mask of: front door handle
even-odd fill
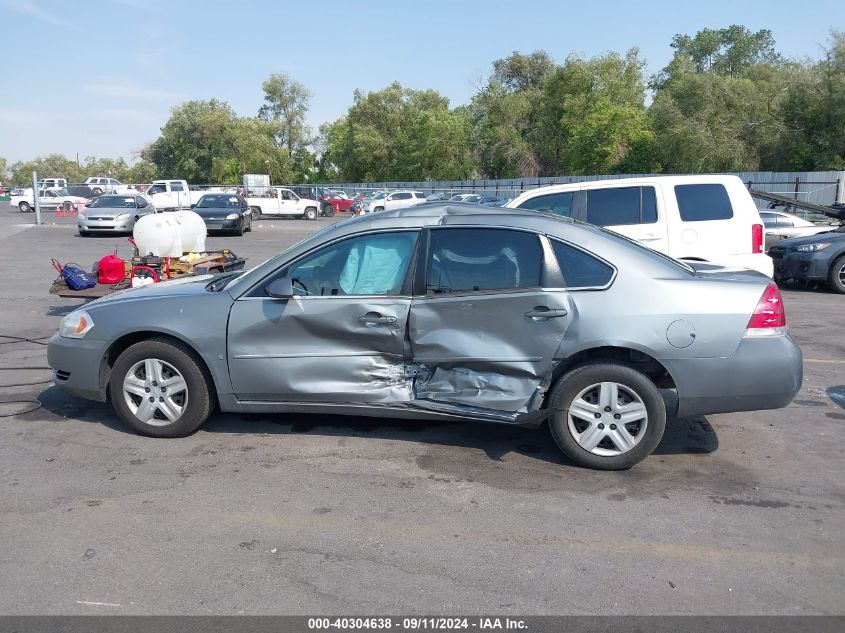
[[[556,309],[550,309],[545,306],[538,306],[531,310],[525,313],[525,317],[534,319],[537,318],[552,318],[563,317],[567,315],[568,311],[562,308]]]
[[[374,324],[395,324],[397,321],[397,317],[393,316],[385,316],[375,312],[370,312],[359,317],[359,322],[369,325]]]

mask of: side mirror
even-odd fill
[[[281,277],[271,282],[266,288],[266,294],[272,298],[279,299],[289,299],[294,297],[292,279],[287,277]]]
[[[192,203],[191,205],[191,209],[193,209],[197,207],[196,203]]]

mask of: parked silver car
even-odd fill
[[[184,436],[199,428],[216,406],[231,412],[307,412],[443,420],[471,420],[537,427],[548,418],[555,440],[572,462],[604,470],[627,468],[648,456],[660,443],[668,414],[681,416],[784,407],[792,400],[802,383],[802,353],[786,332],[785,315],[777,287],[764,275],[703,264],[692,268],[603,229],[534,211],[439,203],[429,203],[352,219],[332,225],[250,271],[162,283],[100,299],[64,318],[59,333],[49,341],[48,356],[58,386],[82,397],[103,401],[109,397],[121,418],[140,433],[160,437]]]
[[[78,231],[81,236],[87,236],[92,233],[99,232],[132,232],[135,222],[143,215],[156,212],[156,208],[141,195],[112,195],[101,195],[94,200],[84,209],[77,214],[77,221]]]
[[[781,240],[809,236],[834,230],[843,223],[837,221],[831,221],[828,217],[824,223],[815,223],[786,212],[773,210],[760,210],[760,216],[765,228],[765,249],[767,250]]]

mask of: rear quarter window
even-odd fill
[[[691,184],[687,185],[676,185],[674,188],[681,219],[686,222],[706,221],[732,219],[733,211],[729,196],[724,186],[720,184]]]
[[[565,243],[552,239],[552,247],[562,273],[566,288],[570,289],[585,288],[601,288],[610,283],[614,272],[613,268],[604,262],[581,250]]]

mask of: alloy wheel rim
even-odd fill
[[[590,453],[598,456],[609,457],[625,454],[634,448],[644,438],[648,424],[648,415],[646,406],[637,392],[628,386],[614,382],[603,382],[593,384],[580,391],[569,405],[567,413],[568,430],[579,446]]]
[[[136,363],[128,370],[123,382],[123,393],[124,399],[131,412],[139,421],[152,426],[167,426],[178,421],[186,409],[188,402],[188,393],[187,384],[183,376],[173,365],[159,359],[149,358]]]

